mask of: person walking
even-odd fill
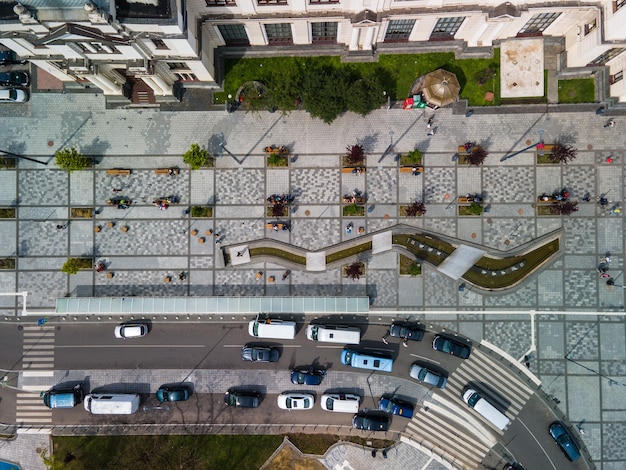
[[[429,136],[434,136],[436,131],[436,129],[434,128],[432,128],[428,131],[427,136],[431,137]]]
[[[604,126],[604,128],[613,128],[615,125],[615,121],[612,117]]]

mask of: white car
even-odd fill
[[[148,334],[148,324],[121,324],[117,326],[116,325],[114,333],[116,338],[125,339],[142,337]]]
[[[20,89],[12,88],[5,88],[0,90],[0,102],[24,102],[28,101],[28,97],[25,91]]]
[[[280,394],[277,398],[277,404],[279,408],[286,410],[303,410],[312,409],[314,405],[314,399],[313,395],[302,393],[294,393],[287,392]]]

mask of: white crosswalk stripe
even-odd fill
[[[54,327],[47,325],[23,325],[23,350],[22,363],[19,384],[21,391],[17,393],[16,412],[16,422],[20,425],[36,424],[41,425],[52,423],[52,417],[51,410],[44,405],[40,393],[50,388],[54,370]]]
[[[496,404],[500,403],[508,418],[514,420],[534,392],[507,363],[503,362],[476,348],[469,359],[463,361],[459,367],[450,375],[445,390],[433,390],[432,400],[419,409],[405,430],[414,440],[436,446],[444,458],[460,468],[475,469],[504,432],[492,425],[464,403],[461,396],[463,389],[469,384],[479,384],[482,391],[491,390],[498,395],[491,398]]]

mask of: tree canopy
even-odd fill
[[[82,170],[90,166],[91,160],[85,157],[73,147],[56,151],[55,156],[55,164],[69,173]]]
[[[183,155],[183,159],[185,163],[189,165],[192,170],[196,170],[199,169],[207,164],[209,160],[209,153],[206,149],[201,149],[197,143],[193,143],[187,152]]]

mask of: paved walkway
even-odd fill
[[[1,292],[29,291],[28,306],[35,313],[53,310],[56,298],[68,295],[95,296],[124,295],[370,295],[373,309],[421,315],[477,340],[486,339],[518,358],[529,348],[529,316],[509,313],[537,310],[538,351],[529,359],[531,370],[541,378],[545,390],[559,399],[561,408],[573,423],[585,420],[583,440],[602,469],[622,468],[626,463],[623,441],[626,418],[626,325],[623,318],[607,314],[624,311],[624,215],[613,215],[594,201],[604,193],[614,204],[623,202],[626,122],[618,118],[615,128],[603,129],[605,119],[590,111],[557,112],[552,106],[538,113],[498,109],[499,114],[476,112],[471,118],[442,108],[435,113],[436,136],[426,137],[427,111],[379,110],[364,118],[348,114],[329,126],[296,111],[289,115],[212,112],[158,112],[151,110],[106,110],[102,95],[34,94],[29,105],[0,107],[2,149],[50,163],[44,166],[22,159],[17,170],[0,170],[0,206],[18,206],[18,220],[0,219],[0,257],[19,257],[16,271],[0,271]],[[267,237],[314,251],[360,235],[344,233],[349,222],[369,233],[403,222],[505,252],[561,227],[564,231],[564,254],[514,290],[489,295],[467,288],[425,264],[420,277],[398,276],[398,255],[387,251],[368,258],[367,275],[356,282],[343,278],[340,267],[322,273],[294,271],[283,281],[284,267],[271,263],[222,269],[213,240],[198,241],[210,229],[223,235],[223,244],[240,244]],[[546,144],[566,139],[579,149],[578,159],[567,166],[537,166],[532,149],[501,162],[501,158],[538,141],[541,128]],[[292,232],[267,231],[264,201],[270,194],[295,193],[297,203],[290,216]],[[74,145],[87,154],[104,156],[94,170],[66,175],[51,164],[55,149]],[[536,216],[537,195],[566,187],[581,209],[570,217]],[[87,255],[106,260],[113,278],[86,271],[70,277],[58,271],[68,256]],[[484,167],[458,167],[453,157],[456,147],[469,139],[478,142],[491,152]],[[347,145],[362,142],[368,153],[368,171],[360,176],[340,172],[340,157]],[[215,169],[187,172],[180,156],[196,141],[218,156]],[[425,172],[420,176],[399,172],[393,153],[380,158],[391,144],[397,153],[417,148],[425,152]],[[481,191],[492,210],[479,217],[458,217],[454,197]],[[340,197],[356,188],[368,194],[368,209],[364,217],[342,217]],[[289,146],[295,157],[288,169],[266,168],[263,147],[272,144]],[[428,211],[424,217],[413,219],[398,218],[397,205],[423,198]],[[115,186],[137,203],[126,212],[103,205]],[[214,204],[214,219],[190,219],[183,211],[191,204]],[[72,219],[67,230],[55,228],[69,220],[69,207],[98,208],[95,220]],[[183,203],[161,212],[150,204],[155,197],[178,194]],[[18,315],[14,298],[0,296],[0,315],[10,322]],[[609,287],[595,270],[608,251],[611,255],[609,270],[616,284]],[[154,168],[179,166],[183,169],[178,177],[154,175]],[[131,176],[106,176],[106,168],[132,168]],[[588,316],[564,316],[558,312],[589,312]],[[179,271],[189,272],[186,281],[177,281]],[[503,311],[502,315],[482,315],[480,311]],[[441,310],[467,312],[451,316]],[[254,276],[259,270],[265,273],[260,281]],[[589,192],[590,203],[581,200]],[[95,234],[96,224],[105,228]]]

